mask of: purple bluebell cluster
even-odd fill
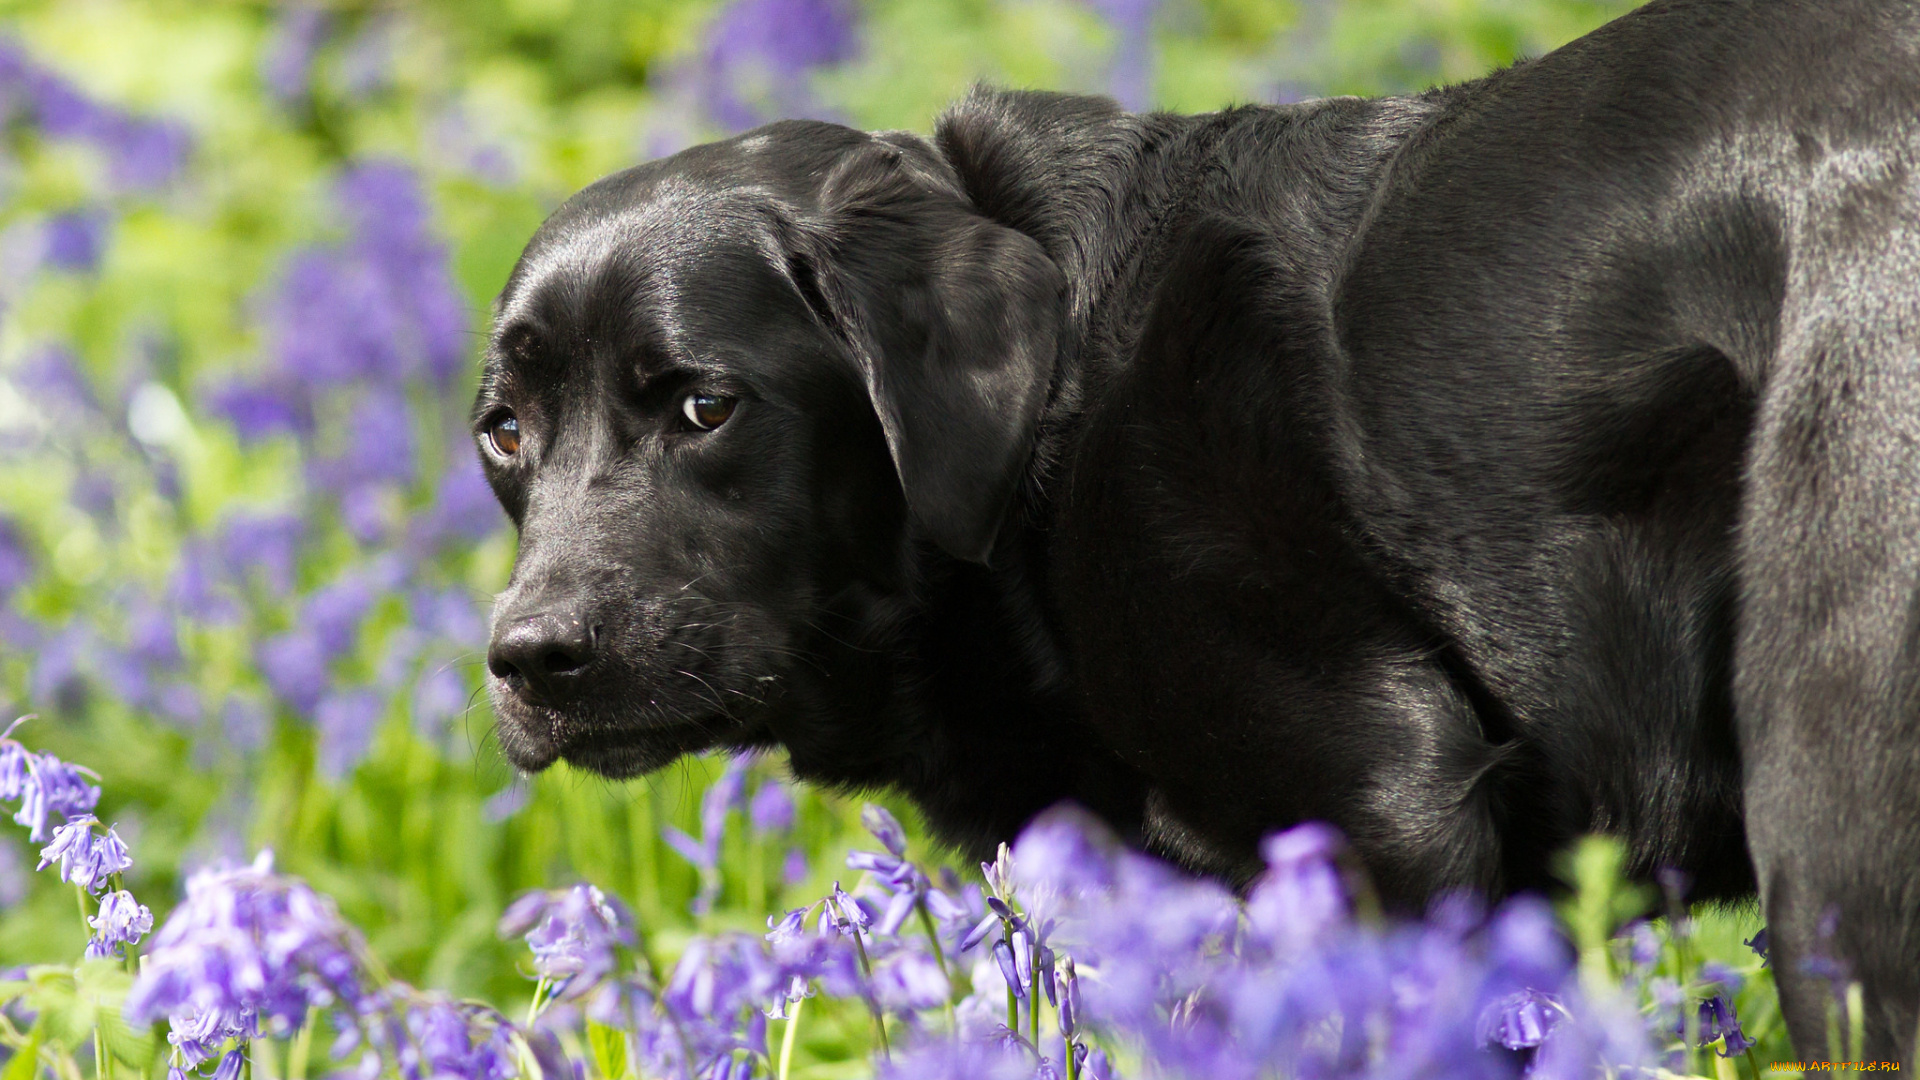
[[[555,972],[592,971],[586,1016],[633,1033],[628,1045],[640,1074],[695,1080],[781,1075],[766,1023],[799,1024],[814,994],[861,1002],[873,1013],[882,1076],[899,1080],[991,1076],[1069,1080],[1118,1076],[1109,1052],[1120,1049],[1144,1075],[1160,1077],[1591,1077],[1608,1068],[1650,1066],[1654,1055],[1638,1011],[1618,1000],[1592,997],[1575,978],[1571,954],[1543,903],[1522,899],[1488,913],[1463,897],[1445,901],[1421,924],[1381,924],[1356,917],[1338,833],[1312,824],[1272,837],[1264,848],[1269,868],[1244,899],[1125,848],[1092,819],[1068,808],[1045,815],[983,872],[987,889],[932,879],[906,858],[906,833],[886,811],[871,806],[862,817],[882,849],[848,856],[861,881],[774,921],[764,940],[736,934],[694,938],[665,977],[609,970],[613,921],[586,917],[598,901],[541,894],[519,901],[502,931],[528,934],[537,958],[556,941],[595,943],[588,967],[571,958]]]
[[[91,812],[98,804],[101,792],[90,771],[81,766],[63,762],[50,753],[34,753],[9,736],[27,717],[22,717],[0,732],[0,803],[17,803],[12,820],[27,827],[34,842],[45,842],[54,836],[52,820],[56,815],[64,824],[81,820],[92,821]]]
[[[61,761],[52,754],[33,752],[10,736],[29,716],[14,720],[0,735],[0,803],[19,802],[14,821],[29,828],[31,840],[44,841],[36,871],[57,867],[59,878],[82,889],[82,914],[87,913],[87,895],[98,898],[93,912],[85,916],[92,932],[84,954],[92,959],[124,956],[124,949],[138,942],[152,927],[152,913],[121,886],[121,875],[133,865],[129,850],[112,826],[96,832],[100,822],[92,813],[102,796],[100,787],[89,782],[91,770]],[[59,815],[63,824],[49,828],[51,815]]]
[[[815,93],[810,78],[816,70],[852,59],[859,51],[857,8],[848,0],[733,0],[718,13],[708,33],[706,48],[690,73],[693,92],[713,121],[727,131],[739,131],[783,117],[834,118]]]
[[[364,946],[327,901],[301,882],[274,873],[271,853],[264,853],[248,866],[202,870],[188,880],[185,896],[147,946],[145,965],[124,1007],[129,1020],[141,1025],[167,1019],[176,1054],[190,1068],[214,1059],[230,1040],[249,1040],[265,1033],[288,1034],[304,1025],[309,1008],[328,1008],[340,1003],[354,1018],[374,1015],[385,1005],[365,971]]]
[[[185,898],[153,937],[123,1010],[130,1023],[145,1025],[165,1019],[172,1048],[171,1080],[212,1071],[210,1080],[231,1080],[258,1040],[308,1034],[325,1019],[336,1033],[324,1056],[347,1067],[340,1075],[370,1079],[392,1069],[404,1080],[498,1080],[527,1075],[521,1051],[565,1077],[569,1073],[552,1038],[523,1031],[491,1007],[422,992],[382,974],[358,932],[342,920],[332,902],[296,878],[274,872],[272,853],[262,853],[251,865],[203,870],[188,881]]]
[[[104,157],[111,182],[120,190],[150,190],[169,183],[183,170],[192,145],[186,129],[176,123],[137,116],[89,97],[65,77],[35,61],[17,42],[0,36],[0,126],[18,121],[30,124],[45,136],[89,145]]]
[[[692,864],[700,874],[701,887],[692,901],[692,912],[702,916],[711,910],[718,897],[721,886],[720,872],[721,848],[729,814],[742,806],[752,754],[740,754],[732,758],[723,772],[703,793],[700,816],[701,836],[696,838],[671,825],[662,825],[661,836],[668,846]]]
[[[440,741],[471,701],[470,669],[454,664],[485,641],[478,598],[452,583],[445,565],[506,524],[445,403],[466,368],[472,313],[452,277],[447,250],[434,234],[426,194],[411,167],[377,159],[342,169],[332,192],[342,235],[293,251],[255,307],[268,356],[252,375],[205,384],[184,400],[147,365],[132,364],[124,386],[109,386],[65,345],[37,346],[6,375],[48,414],[48,436],[79,463],[68,497],[112,540],[137,492],[129,459],[148,466],[151,491],[180,504],[180,479],[164,431],[194,424],[195,397],[249,440],[291,435],[307,481],[251,508],[229,508],[210,528],[184,536],[165,584],[129,577],[64,616],[21,617],[36,605],[14,601],[41,577],[41,561],[24,522],[0,518],[0,641],[33,659],[26,686],[32,703],[48,711],[76,712],[96,695],[203,737],[196,749],[251,752],[266,745],[275,712],[316,727],[318,772],[331,780],[344,777],[365,755],[381,722],[393,711],[411,712],[423,734]],[[93,201],[41,222],[32,269],[91,272],[110,244],[120,203],[166,184],[186,165],[184,130],[95,101],[8,39],[0,38],[0,116],[47,139],[77,141],[99,150],[116,181]],[[295,96],[331,20],[315,7],[288,9],[267,78]],[[238,680],[208,677],[203,631],[230,629],[255,642],[252,668]],[[386,602],[397,596],[405,606],[403,623],[374,644],[364,632]]]

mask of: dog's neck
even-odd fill
[[[1149,270],[1165,264],[1158,254],[1204,212],[1260,223],[1293,255],[1297,290],[1320,297],[1330,316],[1346,251],[1362,229],[1372,200],[1400,148],[1459,88],[1400,98],[1335,98],[1292,105],[1239,107],[1201,116],[1126,113],[1109,99],[1030,92],[978,90],[943,116],[936,127],[934,143],[981,214],[1032,237],[1062,270],[1068,284],[1068,314],[1050,401],[1036,437],[1029,499],[1045,490],[1084,405],[1102,381],[1130,362],[1160,283]]]

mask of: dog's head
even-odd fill
[[[1065,282],[1034,240],[976,214],[948,166],[919,138],[787,121],[606,178],[572,197],[536,233],[503,290],[473,418],[476,445],[496,495],[520,531],[519,559],[495,609],[488,664],[502,747],[519,767],[538,770],[559,757],[613,776],[634,775],[711,745],[769,741],[796,682],[832,676],[819,658],[846,603],[903,589],[907,554],[921,538],[956,558],[985,561],[1024,470],[1055,365]]]

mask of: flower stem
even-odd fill
[[[111,1060],[105,1042],[104,1032],[96,1022],[93,1033],[93,1041],[95,1058],[96,1076],[99,1080],[112,1080]]]
[[[1040,994],[1040,967],[1036,956],[1030,976],[1029,999],[1029,1021],[1031,1040],[1036,1056],[1040,1055],[1039,1026],[1040,1012],[1038,1005]],[[1038,947],[1033,945],[1032,950],[1037,952]]]
[[[802,996],[792,1002],[782,1039],[777,1070],[777,1080],[788,1080],[793,1050],[797,1040],[797,1032],[802,1009],[806,998]]]
[[[287,1063],[287,1080],[306,1080],[311,1041],[319,1010],[309,1007],[305,1020],[289,1047]]]
[[[842,908],[838,915],[849,925],[851,935],[855,943],[861,971],[868,987],[866,995],[870,1010],[874,1018],[884,1058],[890,1059],[890,1050],[884,1016],[877,1001],[871,995],[872,968],[858,927]],[[836,901],[832,901],[837,910],[842,906]]]
[[[937,932],[923,895],[916,899],[916,907],[920,922],[931,945],[935,957],[943,976],[948,981],[949,991],[944,1006],[944,1012],[950,1029],[957,1031],[957,1021],[955,1016],[954,1003],[958,988],[955,984],[950,967],[938,938]]]
[[[542,1008],[544,995],[549,986],[549,979],[543,976],[537,981],[532,998],[529,1004],[525,1025],[526,1028],[531,1029]]]

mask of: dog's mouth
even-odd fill
[[[629,718],[614,720],[574,715],[571,711],[496,699],[497,735],[502,752],[515,767],[527,773],[543,771],[559,760],[613,779],[624,779],[657,770],[688,754],[695,754],[742,741],[750,725],[739,717],[721,715],[636,721]]]

